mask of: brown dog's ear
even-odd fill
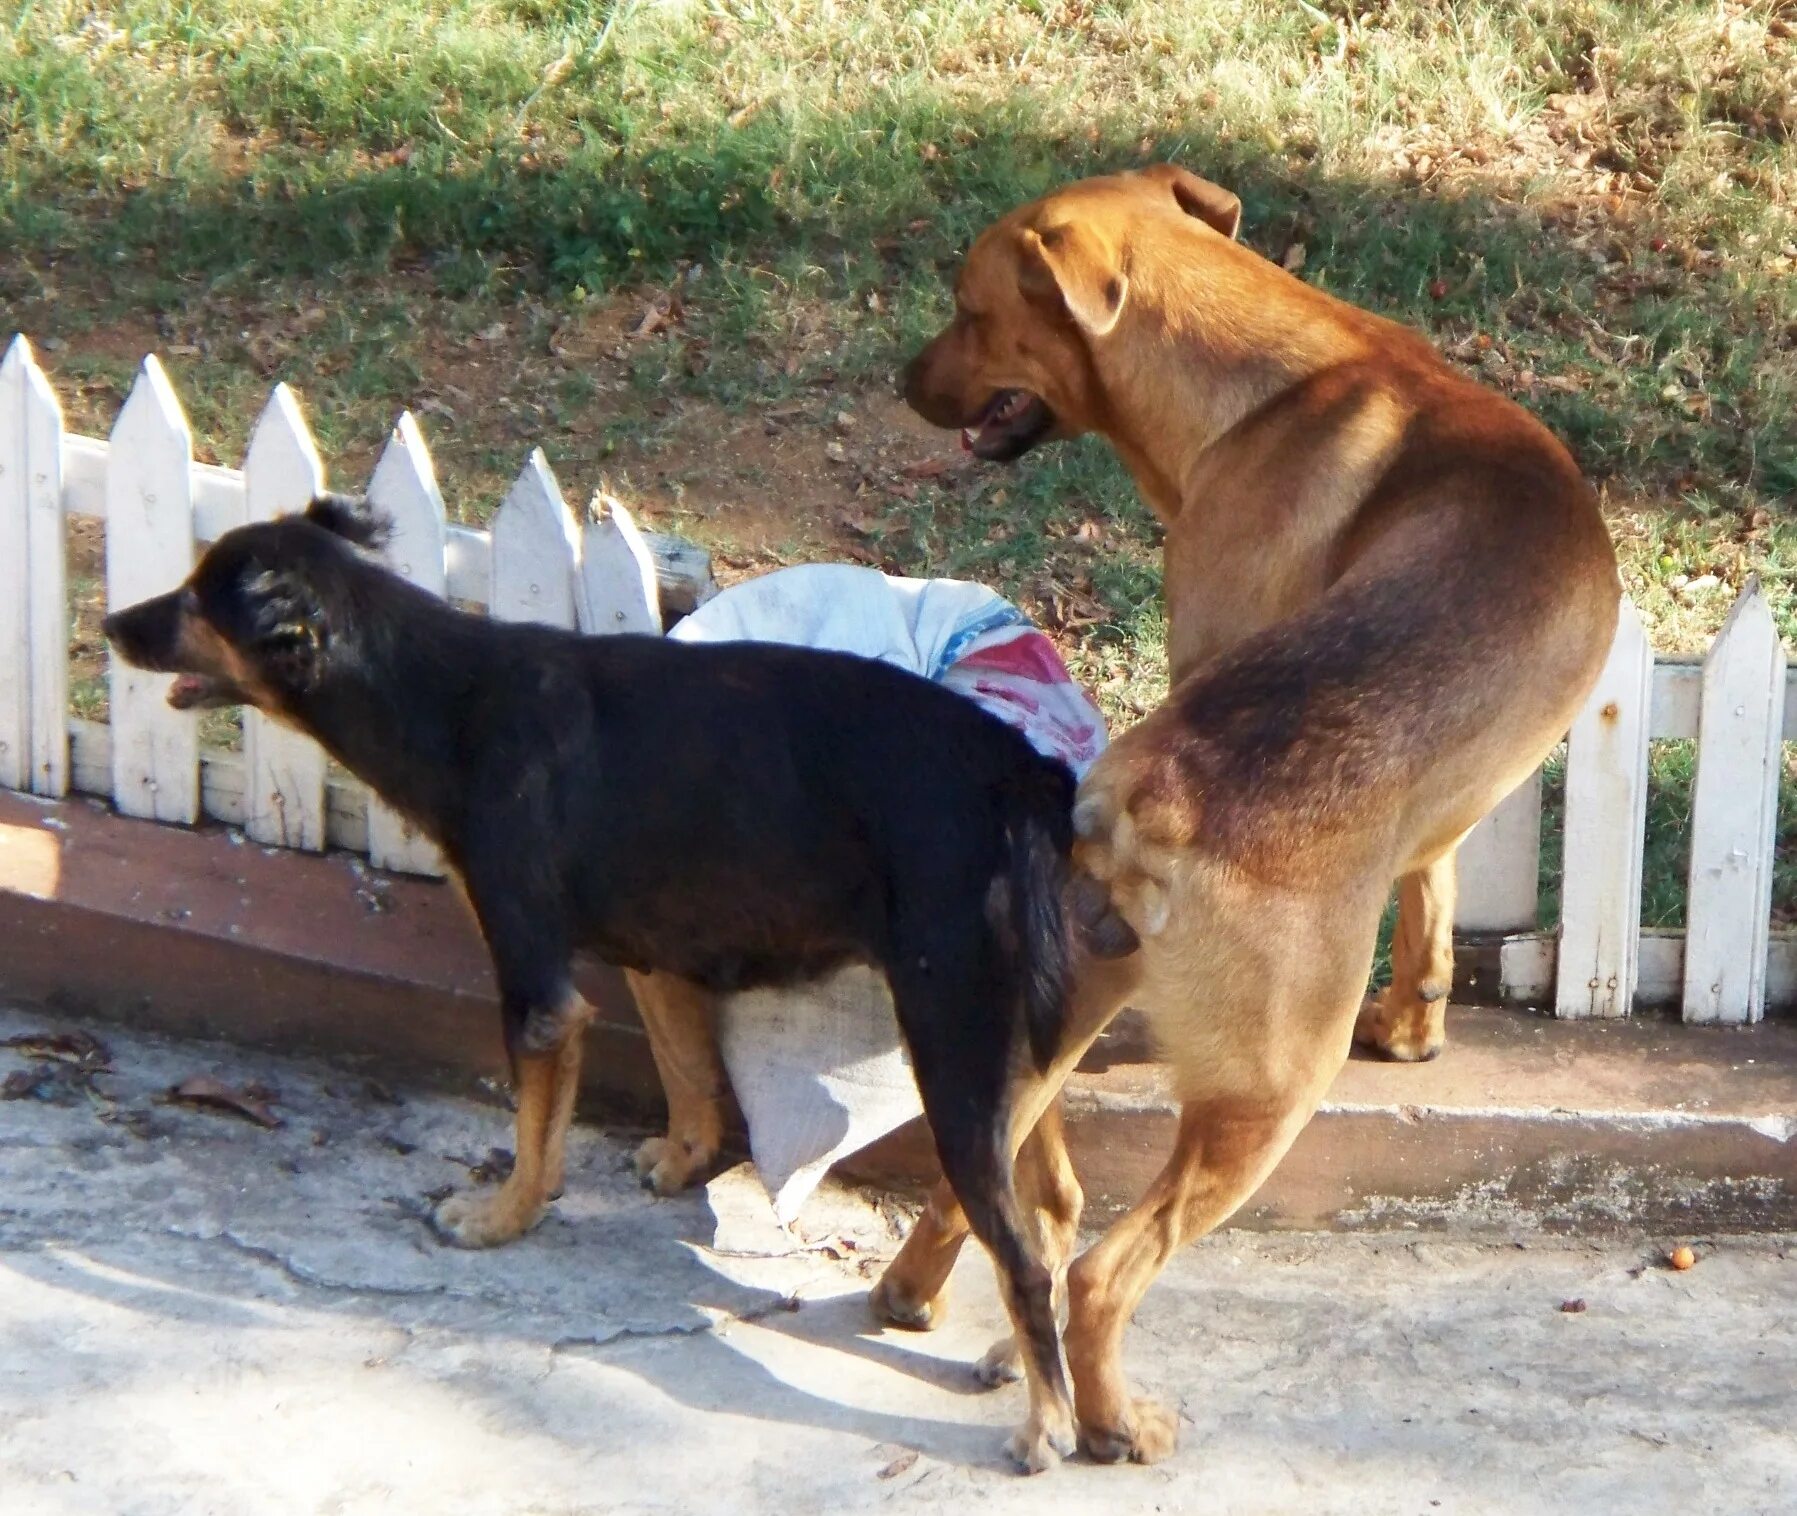
[[[1239,198],[1227,190],[1177,165],[1159,164],[1142,170],[1143,176],[1167,185],[1182,211],[1208,225],[1226,237],[1235,239],[1239,230],[1242,206]]]
[[[1092,229],[1079,223],[1070,223],[1041,230],[1027,229],[1023,232],[1025,293],[1040,298],[1058,298],[1075,322],[1091,336],[1105,336],[1114,328],[1122,312],[1129,284],[1115,253],[1105,247]]]

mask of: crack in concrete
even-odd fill
[[[452,1292],[443,1284],[408,1286],[373,1282],[355,1283],[332,1279],[313,1273],[272,1248],[246,1241],[227,1228],[213,1233],[192,1232],[176,1227],[166,1227],[165,1234],[183,1241],[202,1244],[222,1242],[240,1254],[271,1267],[294,1283],[309,1289],[359,1296],[418,1298],[437,1298],[452,1297]]]
[[[702,1320],[657,1327],[621,1326],[607,1333],[566,1336],[555,1339],[549,1349],[552,1356],[578,1349],[604,1349],[629,1340],[669,1340],[722,1332],[735,1325],[752,1324],[774,1315],[795,1313],[802,1307],[802,1299],[794,1293],[739,1312],[728,1311],[721,1308],[699,1308],[709,1312]]]

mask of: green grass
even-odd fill
[[[737,403],[766,394],[754,360],[783,356],[795,312],[829,301],[829,363],[850,375],[884,367],[941,313],[941,272],[992,212],[1075,174],[1162,157],[1180,158],[1242,189],[1248,239],[1276,255],[1302,241],[1310,277],[1348,297],[1430,327],[1447,345],[1487,337],[1478,366],[1533,400],[1601,476],[1678,513],[1643,542],[1687,572],[1752,530],[1751,508],[1797,491],[1792,185],[1797,57],[1775,6],[1546,0],[1349,5],[1261,3],[602,4],[445,0],[133,0],[105,7],[18,0],[0,46],[0,225],[13,297],[87,275],[111,302],[169,314],[234,291],[262,299],[348,280],[400,281],[397,311],[350,301],[302,344],[360,372],[358,390],[400,396],[414,380],[392,329],[421,282],[449,301],[534,298],[569,304],[697,261],[710,274],[690,327],[714,359],[694,388]]]
[[[1630,589],[1662,648],[1701,647],[1751,570],[1763,575],[1782,628],[1797,632],[1797,40],[1789,0],[821,0],[612,3],[596,0],[0,0],[0,322],[40,337],[75,425],[107,425],[142,350],[161,349],[210,448],[233,459],[275,378],[301,388],[328,456],[363,468],[400,405],[419,402],[455,510],[478,519],[534,441],[583,484],[615,467],[684,469],[668,490],[680,528],[723,546],[732,524],[674,508],[723,462],[692,447],[699,419],[795,402],[822,442],[840,398],[879,385],[946,309],[945,278],[973,233],[998,211],[1076,174],[1172,157],[1229,184],[1244,196],[1244,240],[1276,259],[1302,244],[1304,278],[1426,330],[1458,361],[1536,410],[1569,440],[1604,491]],[[892,567],[986,577],[1053,621],[1077,670],[1121,719],[1152,704],[1164,679],[1155,531],[1113,459],[1090,444],[1048,452],[1007,473],[977,471],[891,490],[884,475],[856,510],[869,552]],[[678,288],[685,307],[661,334],[622,338],[643,298]],[[1682,761],[1658,759],[1656,813],[1675,825]]]

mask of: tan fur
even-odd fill
[[[634,1168],[646,1187],[661,1195],[675,1194],[712,1169],[720,1151],[726,1118],[725,1101],[729,1086],[718,1043],[716,996],[701,986],[665,973],[625,972],[646,1029],[668,1107],[668,1135],[648,1139],[637,1149]]]
[[[540,1221],[549,1200],[562,1190],[565,1178],[565,1144],[577,1094],[582,1053],[582,1033],[592,1014],[592,1006],[572,993],[558,1020],[565,1034],[555,1047],[518,1056],[512,1073],[517,1103],[514,1167],[509,1177],[495,1189],[451,1195],[438,1206],[433,1219],[436,1230],[447,1241],[469,1249],[497,1246],[524,1234]]]
[[[1225,1219],[1259,1186],[1309,1118],[1358,1035],[1401,1060],[1435,1055],[1452,974],[1453,850],[1469,828],[1537,765],[1572,720],[1611,643],[1619,594],[1614,557],[1593,497],[1564,448],[1524,411],[1455,374],[1418,335],[1326,296],[1233,242],[1233,197],[1179,168],[1079,183],[1006,216],[979,237],[959,278],[956,319],[911,364],[906,395],[926,419],[974,427],[1004,391],[1026,389],[1053,412],[1053,437],[1098,432],[1113,444],[1164,524],[1173,690],[1166,704],[1116,741],[1081,786],[1076,861],[1141,941],[1122,982],[1110,966],[1086,966],[1074,1041],[1082,1047],[1124,995],[1149,1014],[1184,1104],[1175,1152],[1142,1201],[1070,1269],[1066,1342],[1082,1441],[1097,1458],[1154,1461],[1173,1447],[1175,1418],[1130,1393],[1121,1365],[1121,1333],[1171,1251]],[[940,1192],[875,1294],[893,1318],[933,1325],[963,1224]],[[1401,901],[1391,989],[1362,1008],[1379,916],[1395,880]],[[1052,1130],[1020,1155],[1034,1173],[1053,1174],[1064,1159]]]

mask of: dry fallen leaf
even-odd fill
[[[86,1032],[78,1030],[64,1033],[23,1033],[4,1039],[0,1045],[10,1048],[29,1058],[73,1064],[83,1069],[95,1071],[110,1069],[111,1055],[105,1044]]]
[[[1562,1313],[1577,1314],[1587,1312],[1587,1302],[1582,1298],[1564,1300],[1559,1308]]]
[[[208,1075],[195,1075],[170,1088],[166,1097],[169,1102],[199,1109],[219,1110],[240,1116],[266,1129],[274,1129],[283,1125],[283,1119],[274,1114],[264,1093],[256,1093],[261,1087],[253,1086],[239,1091]]]
[[[485,1183],[503,1180],[509,1176],[514,1165],[514,1156],[511,1151],[503,1148],[494,1147],[489,1149],[486,1155],[478,1160],[455,1154],[444,1154],[447,1160],[461,1165],[467,1169],[472,1180],[477,1183]]]
[[[54,1071],[48,1068],[36,1070],[17,1070],[10,1072],[0,1084],[0,1100],[44,1099],[53,1100],[57,1095]]]
[[[951,465],[951,461],[945,457],[936,456],[922,459],[905,466],[901,471],[905,477],[912,479],[925,479],[938,477],[945,473]]]
[[[882,1480],[889,1480],[906,1472],[916,1464],[920,1455],[916,1450],[908,1450],[883,1467],[878,1473],[877,1477]]]

